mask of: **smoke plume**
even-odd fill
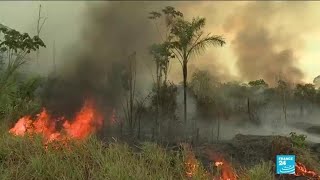
[[[98,2],[100,3],[89,7],[86,15],[84,19],[83,37],[70,53],[73,57],[70,59],[65,59],[64,67],[62,67],[58,73],[58,78],[52,79],[46,87],[44,100],[45,106],[54,111],[65,114],[76,111],[82,104],[83,98],[93,98],[102,105],[98,106],[108,109],[119,105],[123,96],[123,80],[126,68],[128,68],[129,56],[136,53],[137,67],[137,89],[139,85],[142,76],[145,84],[152,79],[150,73],[146,67],[152,60],[147,55],[148,46],[155,42],[157,37],[154,28],[147,18],[150,5],[142,2],[118,2],[106,3]]]
[[[237,11],[227,19],[224,27],[226,31],[235,31],[235,37],[232,42],[232,45],[237,58],[236,64],[240,74],[244,80],[254,80],[260,78],[265,79],[269,84],[274,84],[276,79],[281,78],[291,82],[297,82],[301,81],[304,75],[300,69],[296,67],[297,59],[295,56],[295,50],[298,48],[293,45],[299,41],[299,35],[293,36],[287,34],[281,33],[282,26],[282,22],[275,23],[278,17],[278,13],[288,10],[280,3],[261,2],[257,3],[250,2],[244,7]]]

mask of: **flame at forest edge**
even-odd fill
[[[69,139],[83,139],[87,137],[91,134],[95,132],[102,127],[103,121],[103,117],[95,108],[93,100],[86,100],[83,106],[79,112],[75,116],[72,120],[69,120],[64,117],[54,118],[49,114],[45,108],[43,108],[42,112],[36,116],[35,120],[29,115],[20,118],[13,128],[9,129],[9,133],[18,136],[23,136],[27,134],[41,134],[44,138],[45,144],[49,143],[53,141],[59,141]],[[61,131],[57,131],[57,123],[61,121],[63,122]]]

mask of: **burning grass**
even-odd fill
[[[53,118],[45,109],[33,119],[29,116],[21,117],[10,131],[4,130],[0,139],[0,179],[164,179],[229,180],[247,180],[274,179],[275,175],[272,173],[273,165],[269,163],[263,162],[241,171],[234,169],[235,165],[229,162],[222,154],[215,151],[216,146],[206,152],[211,164],[210,170],[206,169],[196,157],[195,152],[188,144],[181,144],[182,151],[169,151],[155,144],[149,143],[142,144],[140,152],[136,152],[126,144],[118,143],[105,144],[92,136],[102,125],[103,119],[92,101],[86,101],[83,106],[71,121],[63,118]],[[272,160],[276,154],[297,154],[296,176],[304,176],[319,179],[319,163],[314,155],[304,146],[294,146],[288,137],[274,137],[266,141],[261,137],[236,136],[232,147],[238,147],[238,159],[250,157]],[[269,151],[258,151],[258,149],[264,148],[270,143]],[[63,126],[58,128],[59,120]],[[111,122],[114,120],[114,116],[110,116]]]
[[[101,127],[103,122],[103,118],[100,114],[95,108],[95,103],[91,100],[86,100],[83,106],[79,112],[75,116],[72,120],[68,120],[64,117],[54,118],[49,114],[45,108],[43,108],[42,112],[37,115],[35,119],[32,119],[30,115],[26,115],[19,119],[17,123],[9,131],[12,135],[20,136],[40,134],[44,137],[45,144],[51,143],[53,141],[63,141],[67,139],[83,139],[87,137],[96,131]],[[61,131],[58,130],[57,124],[61,121],[63,122]]]
[[[143,144],[141,153],[134,152],[128,145],[117,143],[113,143],[106,145],[92,137],[82,143],[76,143],[70,142],[71,149],[62,148],[58,150],[49,146],[47,149],[43,147],[42,138],[38,136],[31,139],[12,136],[7,134],[3,134],[0,139],[0,179],[82,179],[183,179],[184,173],[184,169],[182,159],[178,156],[172,153],[166,151],[153,144]]]

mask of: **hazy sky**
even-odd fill
[[[216,72],[221,75],[228,74],[228,76],[241,77],[245,80],[250,80],[259,76],[266,77],[276,72],[280,71],[295,79],[302,79],[307,82],[312,82],[313,78],[320,74],[320,26],[319,22],[320,16],[320,2],[246,2],[242,1],[236,2],[219,2],[202,1],[198,2],[170,2],[188,17],[203,16],[207,18],[207,32],[224,35],[228,44],[222,48],[210,48],[203,56],[195,57],[190,65],[190,71],[193,67],[206,68]],[[48,48],[41,50],[41,67],[34,70],[44,73],[52,67],[52,47],[53,41],[56,41],[57,57],[58,64],[62,65],[67,58],[65,52],[73,48],[73,44],[81,37],[80,34],[82,27],[86,25],[86,6],[95,3],[93,2],[76,1],[78,2],[54,1],[56,2],[41,2],[43,9],[43,15],[48,18],[41,34]],[[35,33],[39,2],[31,1],[12,1],[8,2],[0,1],[0,23],[16,29],[20,31],[24,31],[34,35]],[[171,71],[181,69],[176,62]],[[280,66],[280,68],[274,68]]]

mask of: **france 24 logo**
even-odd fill
[[[295,155],[277,155],[276,158],[276,174],[295,174]]]

